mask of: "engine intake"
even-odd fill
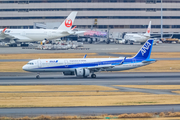
[[[90,75],[90,70],[89,69],[77,68],[76,70],[75,68],[75,73],[77,77],[86,77]]]

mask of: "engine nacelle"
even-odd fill
[[[90,75],[90,70],[88,69],[78,68],[74,70],[76,71],[75,72],[76,76],[81,77],[86,77]]]
[[[75,75],[74,72],[63,72],[64,75]]]

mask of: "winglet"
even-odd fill
[[[70,30],[74,30],[77,26],[75,26]]]
[[[3,28],[5,29],[1,32],[4,33],[7,28]]]
[[[122,62],[116,65],[122,65],[126,59],[126,57],[123,57],[125,58],[121,61]]]
[[[87,54],[85,54],[83,58],[86,58]]]
[[[126,57],[124,57],[124,58],[120,64],[118,65],[122,65],[126,59]]]

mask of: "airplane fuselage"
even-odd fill
[[[62,34],[63,31],[61,30],[41,29],[7,29],[5,32],[5,34],[8,34],[14,36],[16,36],[20,39],[14,40],[17,42],[25,42],[40,41],[44,40],[45,38],[48,39],[55,39],[69,35],[70,34],[64,34],[64,33]],[[2,30],[4,29],[0,29],[0,33]],[[0,38],[0,39],[4,39],[2,38]]]
[[[129,40],[133,42],[140,43],[146,42],[150,37],[148,36],[146,36],[142,34],[126,34],[124,37],[125,40]]]
[[[157,60],[151,59],[150,60],[150,56],[153,44],[153,40],[149,40],[147,41],[146,41],[139,51],[134,57],[130,58],[123,57],[119,58],[86,58],[86,54],[84,57],[85,58],[77,59],[38,59],[30,61],[25,65],[24,65],[22,69],[26,71],[33,72],[63,72],[64,75],[75,75],[78,77],[88,77],[91,73],[91,77],[96,79],[96,74],[95,76],[94,72],[109,71],[120,71],[125,70],[132,69],[146,65],[150,64],[155,62]],[[39,75],[37,75],[36,78],[39,78]]]
[[[107,69],[104,71],[119,71],[131,69],[139,67],[153,63],[154,62],[147,63],[143,63],[141,59],[136,59],[130,58],[126,59],[122,65],[118,65],[118,62],[119,64],[122,60],[122,58],[94,58],[90,59],[38,59],[30,61],[29,63],[24,66],[23,65],[23,70],[31,72],[69,72],[73,72],[78,68],[86,68],[99,66],[104,65],[116,65],[117,63],[117,66],[116,66],[112,68]],[[103,71],[103,70],[104,69],[100,70]]]

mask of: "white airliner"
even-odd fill
[[[56,39],[61,37],[68,36],[72,34],[77,34],[85,32],[83,31],[73,31],[74,28],[71,29],[72,26],[74,22],[75,18],[77,14],[77,12],[71,12],[69,16],[67,18],[58,28],[59,29],[6,29],[6,27],[3,31],[3,29],[0,29],[0,41],[8,43],[10,47],[16,47],[19,42],[22,46],[23,45],[22,43],[37,41],[41,41],[45,39],[49,40]]]
[[[96,78],[96,74],[94,74],[95,72],[106,71],[120,71],[125,70],[132,69],[150,64],[155,62],[157,60],[151,59],[150,60],[150,56],[154,40],[148,40],[142,47],[139,51],[134,57],[130,58],[123,57],[119,58],[86,58],[86,55],[84,58],[80,59],[38,59],[29,61],[27,64],[22,67],[23,70],[31,72],[37,72],[38,74],[35,78],[39,78],[39,74],[41,72],[63,72],[64,75],[75,75],[78,77],[88,77],[90,74],[92,78]]]
[[[130,43],[131,44],[135,43],[139,43],[143,44],[150,38],[151,26],[151,22],[150,20],[146,33],[144,34],[125,34],[123,41],[125,44]]]

